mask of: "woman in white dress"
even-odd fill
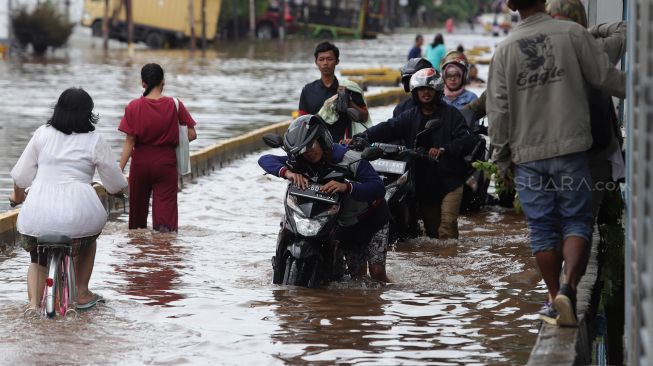
[[[120,169],[110,147],[100,135],[94,132],[98,117],[93,111],[94,104],[89,94],[80,88],[69,88],[60,95],[52,116],[45,124],[37,129],[11,172],[14,183],[14,191],[9,200],[18,203],[24,202],[17,219],[17,228],[21,236],[22,246],[30,252],[31,260],[27,277],[30,308],[35,310],[39,305],[46,274],[46,254],[37,252],[36,241],[37,237],[47,234],[67,235],[73,239],[73,253],[75,261],[78,309],[90,308],[102,298],[89,291],[88,286],[93,268],[96,249],[96,240],[106,223],[107,213],[91,184],[96,169],[104,186],[109,193],[118,193],[128,185]],[[24,192],[30,186],[29,195]]]

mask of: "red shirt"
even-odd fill
[[[157,146],[168,145],[176,146],[179,142],[179,133],[178,122],[189,127],[194,127],[196,123],[191,116],[181,101],[179,101],[179,111],[177,112],[175,107],[174,100],[170,97],[162,97],[158,99],[149,99],[145,97],[141,97],[138,99],[134,99],[126,106],[124,115],[119,125],[118,130],[135,137],[136,142],[136,146],[143,145]]]

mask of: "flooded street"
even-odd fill
[[[537,285],[538,274],[528,248],[523,221],[512,214],[490,211],[462,218],[461,240],[446,242],[422,239],[398,246],[388,255],[388,274],[394,283],[384,287],[368,282],[342,282],[324,289],[310,290],[271,285],[271,258],[282,213],[283,181],[263,174],[256,164],[256,153],[186,187],[180,195],[180,231],[178,235],[152,233],[148,230],[127,232],[126,214],[109,223],[100,237],[91,287],[106,298],[107,302],[71,321],[23,320],[22,313],[26,304],[25,278],[28,256],[19,248],[0,255],[0,271],[4,276],[0,288],[0,340],[0,352],[8,364],[58,364],[62,363],[119,364],[211,364],[354,363],[377,364],[525,363],[536,337],[538,322],[534,314],[544,297],[544,285]]]
[[[141,95],[140,70],[145,63],[156,62],[162,65],[166,73],[165,95],[181,98],[198,124],[198,140],[191,143],[191,151],[256,128],[289,119],[292,111],[297,109],[299,97],[303,85],[318,78],[319,73],[314,64],[313,50],[317,40],[295,40],[281,45],[277,42],[231,43],[222,44],[215,50],[208,51],[204,58],[199,51],[192,56],[185,50],[157,50],[139,49],[131,59],[124,48],[115,49],[106,54],[101,49],[101,39],[91,41],[86,29],[80,29],[73,41],[77,46],[59,50],[48,58],[0,61],[0,197],[6,197],[12,187],[9,173],[36,128],[47,121],[61,92],[70,87],[84,87],[95,101],[95,111],[101,116],[97,128],[110,143],[118,158],[125,136],[116,129],[128,102]],[[413,33],[386,35],[376,40],[339,40],[337,44],[341,50],[340,63],[337,69],[385,66],[399,68],[405,61],[405,54],[413,41]],[[497,39],[482,35],[451,35],[447,42],[452,47],[462,43],[467,49],[477,45],[492,45]],[[0,212],[8,209],[7,201],[0,198]],[[485,76],[488,67],[480,66],[480,74]],[[380,116],[377,121],[389,118],[391,113]],[[368,93],[376,92],[373,87]]]
[[[106,297],[106,303],[69,320],[25,320],[22,315],[27,303],[25,279],[29,257],[21,248],[10,248],[0,253],[0,350],[5,364],[163,364],[354,364],[525,364],[536,338],[539,323],[535,315],[546,293],[531,255],[524,221],[520,216],[494,208],[461,218],[460,241],[419,240],[399,244],[388,253],[388,275],[394,283],[384,286],[368,281],[346,281],[316,290],[271,285],[271,262],[283,209],[284,181],[265,175],[255,162],[260,154],[252,154],[185,187],[179,198],[179,234],[162,234],[144,230],[127,231],[126,213],[109,222],[100,237],[91,288]],[[73,48],[59,51],[47,61],[29,60],[0,62],[0,119],[0,197],[6,197],[12,185],[8,174],[35,128],[46,121],[61,90],[71,86],[83,86],[92,96],[101,119],[97,129],[109,140],[118,158],[124,136],[116,130],[127,101],[140,95],[140,67],[147,62],[159,62],[166,71],[166,95],[181,97],[198,123],[199,140],[190,147],[197,149],[249,130],[286,119],[297,104],[302,85],[319,77],[312,60],[314,40],[290,42],[281,47],[275,42],[223,46],[201,58],[200,52],[190,59],[187,51],[138,51],[131,60],[122,49],[105,56],[98,48]],[[415,34],[389,35],[373,41],[337,41],[342,53],[339,69],[378,66],[400,67]],[[493,45],[498,39],[475,35],[444,36],[448,47]],[[393,106],[371,109],[374,122],[389,118]],[[488,66],[479,66],[481,77],[485,78]],[[0,210],[6,210],[6,199],[1,199]]]

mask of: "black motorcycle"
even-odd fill
[[[289,183],[285,196],[285,214],[278,237],[276,255],[272,257],[273,275],[273,283],[314,288],[326,282],[340,280],[345,273],[345,263],[343,254],[333,236],[337,227],[343,199],[339,194],[327,194],[320,191],[323,185],[332,180],[343,182],[346,179],[353,180],[353,174],[348,168],[333,164],[325,164],[319,167],[299,166],[287,166],[306,175],[310,183],[305,190]],[[283,145],[281,137],[275,134],[266,134],[263,139],[267,146],[277,148]],[[362,158],[370,161],[379,157],[382,153],[375,149],[368,149],[362,153]]]
[[[480,161],[490,161],[492,152],[488,147],[488,127],[483,123],[486,119],[478,119],[474,112],[468,109],[463,109],[461,112],[465,118],[472,134],[471,147],[470,152],[463,158],[468,167],[465,184],[463,186],[463,195],[460,210],[461,213],[477,212],[484,205],[488,202],[488,190],[490,183],[490,177],[487,177],[483,171],[477,170],[471,166],[473,162]]]
[[[417,220],[417,209],[413,168],[418,158],[429,159],[428,153],[422,148],[410,149],[400,144],[376,143],[369,144],[362,138],[353,138],[352,147],[358,151],[368,147],[378,148],[382,153],[381,158],[370,162],[372,166],[383,180],[386,190],[385,198],[390,209],[391,217],[386,240],[389,245],[405,239],[418,237],[421,233]],[[425,129],[418,133],[413,144],[417,145],[418,140],[427,135],[441,122],[437,119],[427,121]]]

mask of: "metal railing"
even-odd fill
[[[628,46],[629,70],[627,120],[627,210],[626,245],[625,332],[626,364],[631,365],[653,365],[653,155],[653,49],[650,44],[653,40],[653,0],[628,0],[629,21]]]

